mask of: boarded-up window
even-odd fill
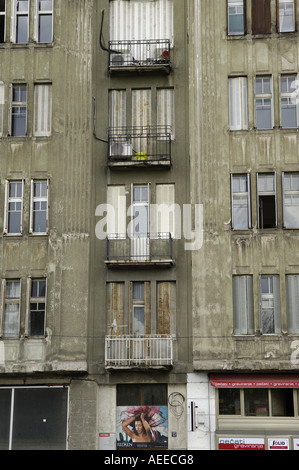
[[[162,132],[171,133],[172,138],[174,138],[175,123],[175,119],[174,108],[175,110],[174,101],[174,90],[170,88],[171,89],[157,89],[157,125],[162,127]]]
[[[34,136],[50,136],[52,128],[52,84],[35,84],[34,91]]]
[[[126,235],[126,203],[125,186],[108,186],[107,191],[107,203],[109,206],[109,212],[107,218],[107,231],[108,235],[114,234],[121,235]]]
[[[270,8],[271,0],[252,0],[252,34],[263,34],[271,32],[271,10]]]
[[[158,282],[157,285],[157,334],[175,334],[176,303],[176,286],[175,282],[169,281],[171,282]]]
[[[159,233],[171,233],[172,236],[175,236],[175,188],[174,184],[158,184],[156,187],[156,204],[157,202],[156,211],[156,231]]]
[[[108,334],[120,335],[125,334],[129,331],[125,326],[124,309],[124,298],[125,284],[121,282],[111,282],[107,284],[107,318]]]

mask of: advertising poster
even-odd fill
[[[287,438],[269,438],[268,441],[268,449],[271,450],[289,450],[289,439]]]
[[[117,406],[116,441],[116,445],[117,449],[168,449],[168,410],[167,406]]]
[[[260,438],[219,438],[219,442],[218,446],[219,450],[265,450],[265,446],[264,439]]]

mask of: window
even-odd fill
[[[46,279],[37,279],[39,280],[30,279],[30,303],[28,323],[28,332],[29,336],[33,337],[38,336],[44,336],[45,332],[45,324],[46,302]]]
[[[144,282],[133,282],[133,304],[132,309],[133,307],[133,335],[145,335],[145,311]]]
[[[123,385],[117,385],[117,406],[160,406],[167,405],[167,384],[127,384]]]
[[[246,4],[245,0],[228,0],[227,11],[228,9],[228,35],[241,35],[245,34],[245,10]]]
[[[285,228],[299,228],[299,173],[282,173],[283,199],[283,223]]]
[[[4,295],[4,309],[2,323],[2,333],[4,338],[15,338],[19,336],[19,325],[20,307],[21,289],[21,285],[20,280],[8,280],[3,282],[3,291],[2,295]]]
[[[0,137],[4,136],[3,135],[3,125],[4,121],[3,120],[4,114],[5,96],[5,87],[3,82],[1,80],[0,82]]]
[[[264,334],[276,334],[281,332],[280,298],[280,292],[279,277],[276,275],[262,275],[260,278],[260,312],[261,332]]]
[[[281,32],[294,32],[295,30],[295,0],[278,0],[278,31]]]
[[[247,77],[236,77],[232,78],[229,78],[229,130],[248,130],[248,113],[247,90]]]
[[[27,85],[12,85],[11,112],[11,135],[14,136],[21,137],[26,135],[27,121]]]
[[[245,412],[245,416],[269,416],[269,404],[268,389],[245,389],[244,392]]]
[[[29,0],[13,0],[12,11],[12,25],[11,29],[12,33],[12,42],[21,43],[28,43],[29,35]]]
[[[294,95],[296,92],[296,85],[297,75],[292,75],[290,76],[281,76],[280,82],[281,92],[280,97],[281,119],[281,128],[298,128],[298,118],[297,99]]]
[[[299,334],[299,308],[298,310],[299,302],[299,277],[298,273],[293,275],[286,275],[286,291],[287,313],[288,329],[289,333],[294,334]]]
[[[48,181],[40,181],[36,180],[31,182],[31,213],[30,232],[34,234],[43,234],[47,233],[48,229]]]
[[[233,302],[234,324],[234,334],[254,334],[254,320],[253,297],[253,279],[251,275],[237,275],[233,277]]]
[[[6,31],[5,25],[6,7],[6,0],[0,0],[0,43],[4,43],[6,38],[5,39]]]
[[[38,27],[37,36],[37,41],[40,43],[47,43],[52,42],[53,38],[53,0],[36,0],[37,10],[37,29]]]
[[[276,192],[276,185],[275,174],[267,174],[257,173],[257,182],[258,216],[258,228],[262,229],[273,228],[277,227],[277,215]]]
[[[34,89],[34,121],[33,132],[34,136],[50,136],[52,131],[52,84],[35,84]]]
[[[0,389],[0,413],[1,417],[0,430],[0,450],[27,450],[30,442],[30,448],[37,450],[66,450],[67,440],[68,388],[51,386],[52,387],[21,387],[11,388],[9,387]]]
[[[232,203],[232,229],[249,229],[251,226],[251,218],[250,183],[250,174],[245,175],[243,174],[238,175],[231,175],[231,195]]]
[[[23,182],[18,181],[6,182],[6,208],[4,222],[4,233],[18,235],[22,234],[22,221],[23,199]]]
[[[241,413],[240,400],[240,390],[238,389],[225,389],[220,388],[218,393],[219,405],[219,414],[222,415],[240,415]]]
[[[269,129],[273,128],[273,107],[272,84],[272,77],[255,77],[255,111],[256,129]]]
[[[252,34],[265,34],[271,32],[271,12],[270,8],[271,4],[271,0],[252,0]]]

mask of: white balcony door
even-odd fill
[[[149,235],[148,237],[149,219],[148,207],[149,201],[149,190],[148,185],[133,185],[133,193],[132,216],[133,216],[131,236],[131,259],[138,261],[144,261],[149,259]]]

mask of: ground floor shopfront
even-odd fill
[[[207,374],[198,373],[190,375],[188,379],[188,403],[192,405],[193,415],[188,432],[188,449],[235,450],[299,450],[299,375],[290,374]]]

